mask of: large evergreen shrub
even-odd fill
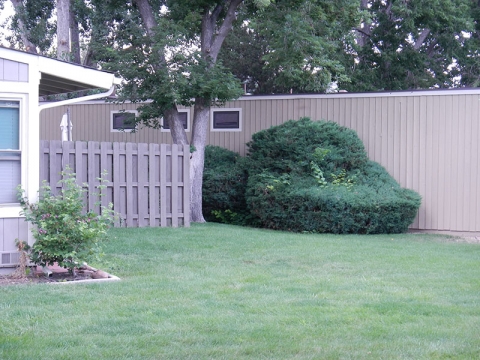
[[[404,189],[378,164],[368,160],[363,144],[354,131],[340,126],[336,123],[322,121],[314,122],[304,118],[297,121],[289,121],[281,125],[254,134],[249,145],[249,177],[247,189],[247,206],[263,227],[282,230],[343,233],[396,233],[406,231],[413,220],[420,205],[420,196],[412,190]]]
[[[205,153],[205,160],[203,180],[203,212],[204,216],[207,221],[231,223],[234,224],[244,224],[245,218],[248,213],[246,206],[245,198],[247,175],[244,164],[245,159],[240,157],[240,155],[232,151],[216,146],[206,146]]]

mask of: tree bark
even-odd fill
[[[194,114],[191,145],[195,148],[191,158],[190,166],[191,196],[191,209],[190,214],[192,222],[206,222],[203,216],[202,203],[203,173],[204,167],[204,153],[208,127],[209,123],[210,105],[211,100],[199,97],[195,99]],[[201,52],[202,56],[210,66],[214,66],[222,46],[223,42],[231,29],[236,16],[236,10],[244,0],[234,0],[219,3],[212,12],[206,11],[203,16],[202,21],[201,44]],[[228,4],[227,12],[219,28],[217,28],[217,23],[219,16],[223,9],[225,3]]]
[[[192,129],[192,142],[193,150],[190,161],[190,176],[191,196],[190,217],[192,222],[206,222],[203,216],[202,203],[203,173],[204,167],[205,145],[209,121],[210,105],[202,99],[196,99],[194,107],[194,119]]]
[[[80,45],[79,28],[78,22],[73,11],[73,8],[70,3],[69,16],[70,29],[71,39],[71,61],[76,64],[81,64],[80,51]]]
[[[25,50],[30,53],[37,54],[37,49],[35,45],[29,40],[29,32],[26,28],[24,23],[22,19],[22,14],[24,10],[23,8],[23,4],[22,0],[11,0],[11,2],[14,8],[16,13],[18,16],[18,23],[20,30],[22,42],[25,47]]]
[[[63,60],[70,61],[70,0],[57,0],[56,10],[57,12],[57,59]]]
[[[183,124],[179,121],[178,112],[176,104],[169,109],[164,112],[164,120],[169,126],[172,139],[175,144],[180,144],[187,145],[189,144],[188,140]]]
[[[418,39],[415,42],[413,48],[417,51],[419,50],[430,33],[430,29],[426,28],[422,30],[422,31],[419,35]]]
[[[356,33],[356,39],[357,43],[360,47],[364,47],[367,43],[368,39],[371,35],[372,25],[371,21],[363,23],[363,27],[359,28],[361,27],[355,29]],[[367,10],[368,8],[368,0],[361,0],[360,3],[360,9],[363,10]]]

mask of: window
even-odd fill
[[[242,115],[240,107],[235,109],[212,109],[211,112],[212,123],[211,124],[211,131],[241,131],[241,121]]]
[[[16,187],[21,183],[21,168],[20,133],[19,113],[20,103],[17,101],[6,101],[0,100],[0,189],[0,204],[17,203]]]
[[[111,111],[111,132],[130,132],[134,131],[136,126],[135,122],[135,118],[139,113],[135,110],[123,110],[119,111]]]
[[[184,129],[188,132],[190,129],[189,125],[190,121],[189,117],[190,113],[189,110],[179,110],[179,116],[180,120],[183,124]],[[162,117],[162,131],[165,132],[169,132],[170,130],[168,123],[164,122],[164,120]]]

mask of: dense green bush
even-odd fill
[[[255,134],[249,144],[249,178],[247,188],[247,206],[263,227],[293,231],[330,232],[335,233],[396,233],[406,231],[413,220],[420,205],[420,196],[413,191],[401,188],[382,166],[376,163],[369,161],[361,141],[353,131],[331,122],[313,122],[305,118],[298,121],[292,121]]]
[[[249,145],[249,155],[242,159],[238,154],[222,148],[210,146],[206,147],[203,195],[203,211],[207,220],[301,232],[362,233],[396,233],[406,231],[413,220],[420,205],[420,196],[412,190],[402,189],[383,167],[369,160],[362,142],[355,132],[332,122],[319,121],[315,123],[305,117],[297,121],[291,121],[254,134]]]
[[[205,160],[203,182],[203,212],[204,216],[207,221],[220,222],[235,224],[243,224],[248,213],[246,206],[245,197],[247,175],[244,164],[245,159],[240,157],[237,153],[231,151],[217,146],[207,146],[205,150]]]
[[[250,174],[257,173],[267,169],[271,172],[280,173],[295,173],[305,175],[309,174],[312,160],[328,175],[344,170],[349,171],[362,168],[369,161],[362,142],[354,132],[333,122],[314,122],[307,118],[303,118],[297,121],[291,120],[281,125],[272,127],[254,134],[251,141],[247,144],[249,149],[249,157],[252,161],[249,166]]]
[[[293,178],[287,183],[265,174],[250,177],[247,195],[249,209],[259,218],[262,227],[292,231],[343,233],[395,233],[407,231],[408,225],[413,221],[419,206],[419,196],[413,191],[401,188],[397,185],[393,187],[385,185],[375,187],[364,184],[356,184],[350,189],[345,186],[335,186],[331,184],[325,187],[320,187],[311,180],[299,178]]]

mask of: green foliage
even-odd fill
[[[327,176],[327,181],[330,173],[335,173],[343,169],[349,171],[356,168],[361,168],[369,161],[363,144],[354,131],[341,126],[333,122],[322,121],[314,122],[307,118],[303,118],[297,121],[291,120],[279,126],[258,132],[252,136],[252,141],[248,143],[249,158],[253,161],[249,164],[250,174],[258,173],[266,169],[271,172],[280,173],[306,174],[311,172],[311,163],[314,162]]]
[[[52,195],[51,189],[45,182],[40,192],[40,197],[38,203],[30,203],[28,199],[23,196],[23,191],[19,188],[19,198],[22,209],[22,213],[29,222],[35,226],[31,229],[36,240],[30,251],[31,261],[38,265],[45,266],[57,262],[59,266],[67,268],[72,272],[77,265],[100,255],[100,250],[101,241],[105,239],[107,234],[107,229],[111,226],[114,215],[111,204],[107,207],[101,207],[101,215],[91,212],[83,213],[83,190],[75,181],[75,176],[68,168],[62,175],[63,180],[60,181],[62,188],[61,195],[56,196]]]
[[[247,176],[245,168],[245,160],[235,153],[217,146],[207,146],[205,149],[205,161],[203,179],[203,213],[207,221],[221,222],[235,224],[243,224],[248,213],[246,209],[245,196]]]
[[[316,1],[312,0],[277,0],[261,11],[249,11],[248,6],[240,15],[236,26],[226,40],[226,45],[223,49],[220,56],[224,63],[246,86],[248,92],[256,94],[285,93],[292,91],[296,93],[315,92],[324,92],[330,85],[332,81],[347,81],[344,68],[338,57],[338,50],[343,48],[342,41],[359,21],[358,3],[346,0],[337,1],[331,0]]]
[[[13,46],[19,45],[24,50],[28,50],[22,39],[23,36],[34,45],[36,46],[40,53],[47,54],[52,45],[56,31],[56,24],[50,20],[55,8],[55,2],[48,0],[25,0],[16,9],[15,13],[12,17],[11,28],[5,39]],[[22,28],[20,24],[23,24],[23,30]]]
[[[406,231],[413,220],[420,204],[420,196],[411,190],[401,188],[382,166],[369,160],[362,143],[355,132],[332,122],[319,121],[314,123],[306,117],[296,121],[291,121],[254,134],[249,145],[249,157],[242,159],[235,153],[225,149],[210,146],[206,148],[203,199],[204,212],[210,221],[249,225],[300,232],[363,233],[396,233]]]
[[[137,7],[126,4],[107,3],[95,1],[97,12],[103,10],[112,16],[104,17],[98,14],[95,23],[99,30],[99,36],[91,46],[103,68],[114,72],[123,78],[125,82],[119,94],[119,101],[129,100],[135,102],[148,101],[148,103],[139,107],[140,112],[136,120],[144,126],[160,129],[159,119],[169,110],[178,105],[192,106],[195,98],[201,98],[205,106],[220,105],[226,101],[239,97],[243,92],[238,80],[223,66],[221,61],[213,61],[203,53],[198,40],[201,29],[200,24],[204,10],[218,2],[207,0],[203,2],[187,3],[180,1],[168,3],[170,12],[161,11],[162,2],[151,2],[152,11],[159,14],[155,19],[156,25],[147,33],[144,23],[137,21],[141,17]]]
[[[351,91],[366,91],[420,89],[435,87],[446,88],[463,84],[467,85],[478,84],[479,69],[477,56],[479,47],[478,30],[474,28],[479,10],[479,2],[467,0],[435,0],[389,1],[372,0],[363,10],[364,14],[363,27],[357,26],[356,41],[350,41],[344,54],[346,69],[350,79],[347,83],[340,80],[339,87]]]
[[[256,216],[262,227],[293,231],[345,233],[396,233],[406,231],[413,220],[420,205],[420,195],[410,190],[401,188],[395,180],[378,164],[368,160],[362,142],[353,131],[330,122],[314,122],[304,118],[298,121],[292,121],[255,134],[249,146],[250,163],[248,167],[250,176],[248,182],[246,195],[248,208]]]

